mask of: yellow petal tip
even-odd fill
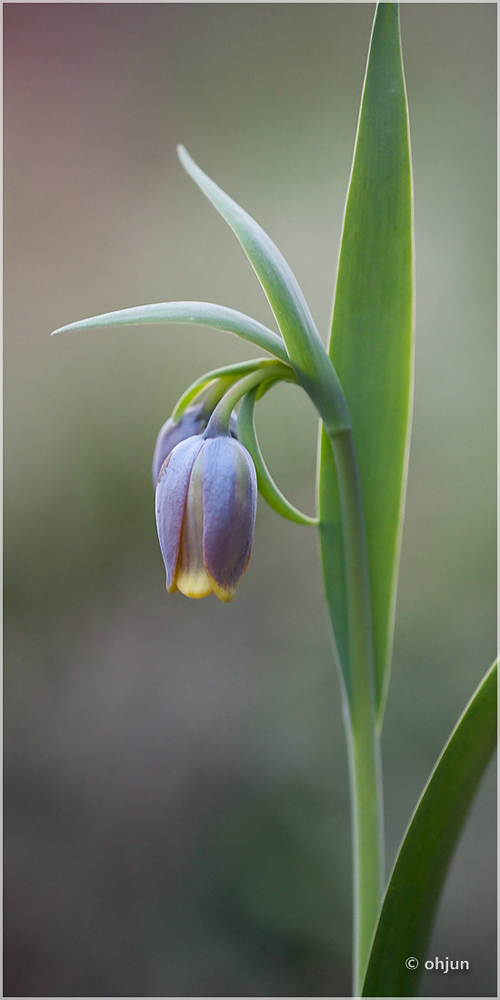
[[[181,570],[177,573],[175,582],[178,590],[186,596],[195,599],[199,599],[209,595],[213,589],[213,585],[212,581],[204,569],[200,569],[195,571],[185,571]]]

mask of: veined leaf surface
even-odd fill
[[[257,321],[231,308],[210,303],[185,301],[187,302],[163,302],[122,309],[73,322],[55,330],[52,335],[91,328],[173,323],[203,325],[227,331],[239,336],[266,350],[284,362],[288,362],[288,355],[281,337]]]
[[[289,362],[293,367],[299,381],[311,397],[326,425],[333,431],[350,426],[345,400],[337,375],[326,352],[301,289],[286,260],[262,227],[240,206],[221,189],[195,162],[184,147],[178,146],[178,154],[183,167],[231,228],[242,246],[260,281],[273,311],[285,343]]]
[[[379,3],[375,19],[362,100],[352,171],[345,214],[329,351],[348,403],[359,465],[366,523],[372,605],[377,702],[381,719],[389,675],[400,542],[406,478],[413,377],[413,271],[412,186],[407,109],[400,43],[398,3]],[[323,440],[320,479],[320,507],[323,530],[336,537],[335,551],[329,551],[325,575],[339,653],[345,671],[349,663],[339,502],[331,450]]]

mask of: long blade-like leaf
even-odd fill
[[[358,458],[366,522],[372,604],[377,700],[381,717],[387,687],[392,641],[396,586],[407,463],[412,385],[413,268],[412,257],[412,189],[407,111],[399,32],[398,4],[380,2],[375,19],[360,114],[354,159],[344,222],[329,352],[346,396]],[[325,529],[337,538],[336,550],[330,553],[325,573],[338,645],[345,646],[345,595],[343,591],[342,544],[339,529],[339,502],[330,448],[324,441],[320,479],[320,516]]]
[[[333,366],[325,350],[300,287],[288,264],[281,253],[259,224],[202,171],[183,147],[179,145],[178,154],[184,168],[232,229],[241,244],[263,287],[285,341],[290,361],[301,384],[311,396],[326,424],[333,432],[350,425],[349,415],[345,406],[345,399]]]
[[[231,308],[208,303],[187,301],[158,303],[123,309],[95,316],[68,324],[55,330],[53,335],[63,332],[77,331],[88,328],[133,325],[173,323],[203,325],[231,332],[253,343],[286,363],[289,359],[284,343],[278,335],[257,321]]]
[[[378,922],[364,983],[363,997],[408,997],[417,995],[419,983],[436,908],[452,855],[476,789],[496,744],[496,722],[497,664],[494,663],[479,686],[453,731],[437,763],[418,804],[400,849],[386,893]],[[416,959],[419,966],[407,968],[406,959]]]

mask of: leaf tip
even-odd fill
[[[187,164],[191,163],[191,158],[184,145],[179,143],[176,148],[177,154],[180,161],[183,166],[187,169]]]

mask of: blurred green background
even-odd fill
[[[260,500],[251,564],[232,605],[167,596],[154,523],[150,463],[157,431],[185,386],[206,369],[256,355],[255,348],[220,332],[184,327],[144,328],[48,337],[55,326],[109,309],[168,299],[201,299],[230,305],[273,325],[265,298],[234,237],[179,167],[174,146],[182,141],[203,168],[260,221],[290,262],[326,339],[342,217],[374,4],[51,4],[5,4],[5,855],[6,996],[343,996],[350,992],[350,862],[348,786],[338,682],[332,664],[314,531],[283,522]],[[416,206],[417,339],[415,413],[393,667],[384,738],[388,863],[392,858],[421,788],[457,716],[495,654],[494,531],[496,4],[402,4],[402,27],[413,142]],[[495,995],[494,775],[491,770],[481,788],[447,884],[429,954],[469,960],[468,974],[425,975],[424,996]],[[313,409],[297,388],[280,387],[260,404],[257,417],[263,451],[276,479],[294,502],[313,511],[317,425]]]

